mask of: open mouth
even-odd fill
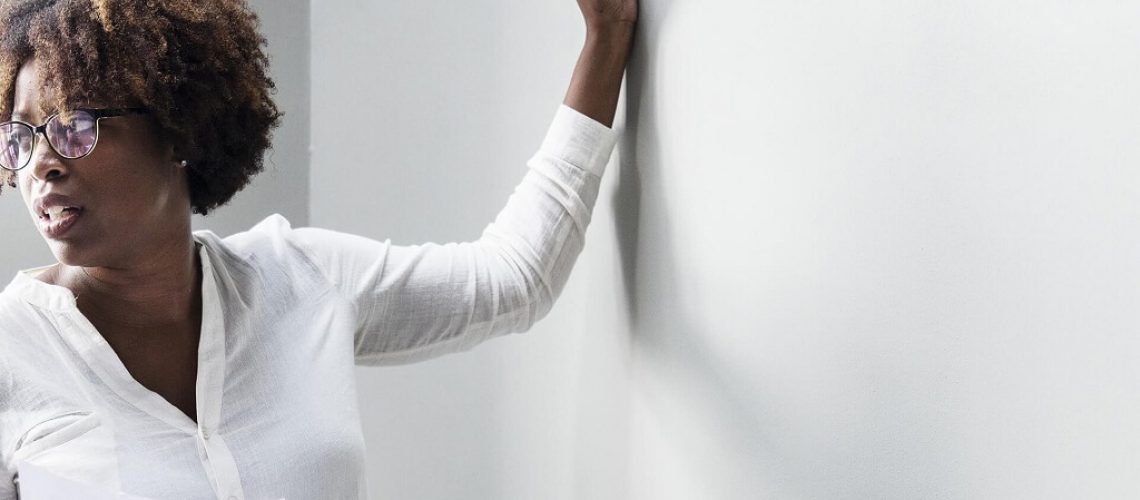
[[[54,207],[41,212],[41,219],[44,219],[49,222],[57,221],[64,217],[76,214],[80,211],[80,207]]]
[[[64,206],[50,207],[40,213],[40,225],[45,234],[49,237],[60,237],[73,226],[83,212],[82,207]]]

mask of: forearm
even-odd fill
[[[628,22],[615,25],[588,29],[585,44],[574,71],[564,104],[607,126],[612,127],[622,80],[633,38],[634,26]]]
[[[528,329],[551,310],[584,246],[586,231],[600,191],[601,179],[618,136],[617,132],[565,106],[560,106],[538,152],[527,162],[528,171],[495,219],[475,242],[397,246],[376,242],[363,242],[355,258],[337,257],[339,272],[329,280],[341,287],[351,303],[358,304],[363,318],[355,340],[357,365],[403,364],[466,350],[490,338]],[[311,248],[329,244],[337,235],[323,230],[306,230]]]

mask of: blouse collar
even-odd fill
[[[40,308],[56,311],[65,311],[77,309],[76,298],[68,288],[43,282],[35,277],[50,268],[51,265],[19,270],[10,284],[4,289],[3,294],[13,294],[17,299],[25,301]],[[198,234],[193,234],[194,242],[201,244],[198,251],[202,264],[202,270],[205,271],[211,268],[209,264],[209,253],[207,249],[207,238],[203,238]]]

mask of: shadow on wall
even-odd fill
[[[631,484],[634,498],[930,498],[955,483],[955,444],[943,441],[942,401],[904,371],[910,366],[875,350],[880,346],[920,356],[930,349],[903,335],[903,347],[878,343],[880,327],[897,323],[893,310],[876,308],[875,297],[846,296],[845,290],[874,291],[869,285],[829,279],[828,270],[863,270],[858,251],[873,252],[886,244],[848,240],[835,229],[881,211],[841,185],[848,167],[864,164],[862,145],[849,155],[815,153],[817,143],[852,137],[855,144],[874,144],[875,130],[850,132],[848,111],[854,109],[879,118],[881,111],[848,88],[873,88],[882,78],[874,65],[864,68],[861,62],[878,61],[878,43],[867,42],[845,53],[850,41],[874,32],[863,24],[895,30],[889,40],[905,36],[913,26],[881,12],[849,8],[825,10],[815,3],[723,1],[706,3],[642,0],[642,14],[627,75],[624,125],[613,204],[627,319],[632,357]],[[751,205],[737,201],[759,193],[766,197]],[[810,106],[820,96],[837,106]],[[818,199],[828,192],[844,195],[828,202]],[[708,309],[724,301],[740,307]],[[764,265],[752,259],[767,248]],[[747,294],[759,292],[756,304],[749,304]],[[769,242],[770,230],[786,240]],[[847,284],[844,290],[827,289],[833,283]],[[815,252],[801,260],[794,251]],[[850,204],[863,211],[841,213]],[[732,220],[710,220],[724,213]],[[748,157],[755,148],[766,154]]]
[[[772,482],[763,472],[779,470],[767,461],[779,460],[778,442],[763,432],[776,427],[757,405],[765,400],[762,394],[744,394],[744,386],[735,382],[703,342],[704,335],[715,335],[684,313],[685,289],[678,281],[678,272],[682,270],[673,244],[670,212],[677,209],[663,196],[670,166],[660,156],[659,120],[680,118],[659,116],[659,70],[661,45],[657,42],[674,4],[673,0],[642,1],[639,25],[626,77],[624,131],[620,144],[619,180],[613,195],[616,235],[620,256],[634,363],[634,386],[654,422],[661,424],[655,429],[637,429],[633,431],[663,434],[670,448],[686,454],[685,463],[702,465],[701,470],[688,471],[689,480],[714,488],[708,498],[733,498],[772,489]],[[636,436],[632,438],[635,486],[640,477],[665,479],[667,470],[654,470],[656,456]],[[689,407],[687,414],[680,414],[678,407]],[[680,165],[675,168],[700,168],[695,165]]]

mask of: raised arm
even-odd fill
[[[638,14],[638,0],[578,0],[586,25],[587,32],[586,41],[571,80],[564,104],[607,126],[612,127],[622,79],[628,58]]]
[[[527,162],[528,171],[504,207],[478,240],[470,242],[405,246],[316,229],[291,230],[283,220],[269,220],[258,227],[259,232],[281,233],[281,239],[294,242],[306,260],[322,271],[347,304],[357,321],[351,325],[357,365],[375,365],[409,363],[468,349],[494,336],[527,330],[553,307],[583,246],[604,171],[618,135],[612,125],[636,15],[636,0],[578,0],[586,20],[587,39],[567,94],[536,154]]]

